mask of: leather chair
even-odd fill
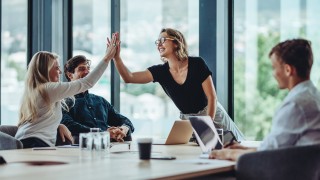
[[[297,179],[320,180],[320,145],[310,145],[308,146],[302,146],[263,151],[256,152],[243,155],[239,157],[236,168],[236,175],[237,179],[242,180],[257,180],[255,179],[264,180],[281,180],[288,179],[293,180]]]
[[[5,125],[1,125],[0,128],[0,150],[18,149],[22,149],[23,147],[23,143],[15,138],[14,137],[16,133],[18,128],[17,126]]]

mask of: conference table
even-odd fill
[[[218,173],[231,172],[235,169],[235,162],[222,160],[203,159],[199,158],[201,151],[200,147],[194,143],[190,143],[181,145],[152,145],[152,155],[168,155],[175,156],[176,160],[140,160],[136,142],[131,142],[130,150],[128,144],[118,144],[111,147],[109,157],[97,157],[86,159],[81,158],[79,148],[69,146],[38,150],[29,149],[11,150],[4,150],[0,151],[0,155],[4,158],[7,163],[0,166],[0,180],[12,179],[35,180],[39,179],[44,180],[57,179],[61,180],[66,179],[89,180],[94,179],[178,179],[194,178],[213,175]]]

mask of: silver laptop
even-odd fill
[[[188,143],[192,134],[193,130],[189,120],[176,120],[173,125],[167,138],[165,139],[155,139],[152,144],[159,145],[171,145],[180,144],[184,144]]]
[[[219,142],[221,143],[217,132],[212,120],[210,116],[190,116],[189,119],[191,124],[193,128],[193,131],[203,154],[199,156],[202,158],[208,158],[211,151],[217,144]]]

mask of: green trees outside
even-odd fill
[[[246,81],[245,74],[247,70],[245,68],[245,58],[240,56],[235,58],[234,63],[234,115],[235,115],[234,120],[238,126],[249,140],[262,140],[269,131],[270,131],[272,118],[274,113],[287,93],[287,90],[279,90],[277,83],[273,76],[272,67],[269,57],[269,53],[272,47],[280,41],[280,36],[276,33],[268,33],[266,34],[259,34],[257,39],[258,43],[257,56],[257,67],[250,67],[253,68],[257,68],[256,87],[254,92],[249,92],[253,97],[253,101],[248,103],[245,98],[245,85]]]

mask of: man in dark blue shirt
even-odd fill
[[[109,102],[102,97],[92,94],[86,91],[79,94],[75,95],[75,102],[71,99],[67,99],[66,102],[69,108],[69,111],[63,111],[63,117],[61,121],[62,124],[66,125],[71,132],[73,136],[78,136],[80,133],[89,132],[91,128],[99,128],[103,131],[109,131],[112,140],[119,141],[127,141],[131,140],[131,133],[135,130],[130,120],[126,117],[117,112]],[[90,61],[85,56],[79,55],[68,60],[64,67],[65,77],[70,81],[76,80],[85,77],[90,71]]]

